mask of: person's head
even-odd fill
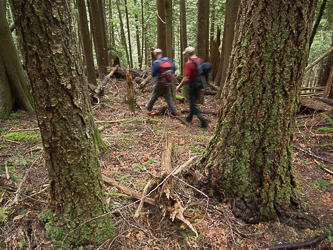
[[[157,58],[162,57],[162,53],[163,51],[161,49],[157,48],[158,49],[155,49],[153,53],[154,53],[155,58]]]
[[[195,55],[195,48],[190,46],[186,48],[182,53],[186,55],[187,57],[191,57],[191,56]]]

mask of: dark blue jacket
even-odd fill
[[[152,67],[152,76],[155,77],[156,75],[157,79],[160,79],[161,78],[161,74],[159,65],[159,61],[164,60],[171,62],[171,63],[173,66],[173,67],[172,71],[175,72],[176,70],[175,64],[170,59],[166,57],[161,57],[159,58],[153,62]]]

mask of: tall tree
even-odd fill
[[[172,0],[165,0],[165,19],[166,25],[165,23],[166,35],[166,50],[164,54],[172,60],[173,60],[173,36],[172,11]]]
[[[136,37],[137,49],[138,59],[138,63],[140,70],[142,67],[142,56],[140,46],[141,48],[140,43],[140,38],[139,25],[139,21],[137,12],[135,13],[136,33]],[[135,0],[134,0],[134,4],[137,5],[137,1]]]
[[[144,29],[145,29],[144,26],[144,5],[143,0],[141,0],[141,20],[142,28],[141,26],[142,31],[141,44],[142,44],[141,59],[141,65],[143,65],[144,48],[145,46],[144,47],[145,42]],[[147,66],[147,62],[146,60],[146,64]]]
[[[121,13],[119,0],[116,0],[117,7],[119,16],[120,23],[121,35],[121,40],[122,44],[124,47],[126,55],[127,63],[128,67],[130,65],[130,61],[128,51],[126,40],[125,34],[123,26],[122,15]]]
[[[309,24],[312,20],[317,1],[291,0],[282,1],[278,0],[242,0],[235,28],[236,32],[225,86],[223,90],[218,119],[214,134],[201,160],[203,177],[202,181],[207,188],[227,195],[237,199],[234,210],[236,215],[242,216],[245,221],[254,223],[264,220],[277,218],[278,214],[284,215],[288,210],[289,206],[298,201],[294,190],[296,183],[293,167],[293,155],[292,146],[295,121],[299,100],[299,92],[308,55]]]
[[[92,84],[97,85],[96,80],[96,75],[94,65],[94,61],[92,49],[92,41],[91,41],[89,32],[86,8],[85,4],[85,0],[77,0],[77,4],[79,15],[79,24],[80,22],[79,28],[82,40],[82,44],[84,53],[84,58],[87,70],[87,74],[88,82]]]
[[[226,77],[228,67],[229,63],[229,58],[231,54],[234,37],[234,29],[239,7],[241,0],[227,0],[226,3],[225,19],[223,35],[221,53],[219,68],[216,76],[214,81],[215,85],[220,86],[219,90],[217,94],[217,98],[220,98],[223,87]]]
[[[187,46],[187,40],[186,21],[186,0],[180,0],[180,39],[181,49],[181,53],[184,51]],[[181,54],[181,74],[184,74],[184,65],[185,63],[183,54]]]
[[[106,201],[97,152],[96,141],[98,134],[95,128],[87,86],[83,78],[73,26],[71,9],[67,0],[36,0],[32,1],[10,0],[22,47],[27,50],[22,52],[32,87],[36,113],[43,143],[45,164],[49,179],[49,206],[40,217],[46,224],[46,233],[50,235],[53,240],[61,242],[70,230],[76,229],[74,233],[69,234],[65,243],[76,245],[88,244],[113,237],[114,233],[110,214],[77,227],[81,223],[106,213]]]
[[[97,61],[99,71],[99,75],[101,79],[104,78],[104,75],[107,74],[107,67],[106,69],[107,63],[105,53],[106,50],[104,37],[103,32],[105,33],[103,21],[103,14],[101,13],[100,2],[102,0],[89,0],[90,14],[90,18],[92,26],[93,38],[94,42]]]
[[[197,7],[198,7],[197,26],[197,52],[196,54],[204,60],[207,61],[209,60],[209,0],[198,0]]]
[[[107,28],[106,17],[105,4],[105,0],[99,0],[99,6],[101,15],[102,23],[102,29],[100,32],[102,33],[103,39],[103,49],[106,66],[108,66],[108,50],[107,43],[108,45],[107,38],[107,34],[106,36]]]
[[[24,71],[10,31],[8,23],[7,23],[5,11],[6,11],[5,1],[0,1],[0,35],[1,39],[0,46],[0,119],[4,119],[8,117],[12,110],[15,103],[19,107],[28,111],[33,111],[33,100],[28,89],[27,81],[26,76]]]
[[[316,21],[314,25],[310,36],[309,47],[311,47],[312,43],[317,32],[317,30],[318,28],[323,15],[327,1],[328,0],[323,0],[322,4],[321,4],[320,8]]]
[[[156,4],[157,6],[157,47],[161,49],[165,55],[166,49],[166,35],[165,8],[165,0],[157,0]]]
[[[128,13],[127,4],[127,0],[125,0],[125,10],[126,14],[127,30],[128,37],[129,47],[130,63],[130,67],[133,68],[133,64],[132,51],[131,42],[130,31],[129,20]]]

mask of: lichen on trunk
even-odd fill
[[[223,91],[217,123],[214,135],[205,151],[199,167],[204,175],[202,182],[214,192],[225,192],[229,197],[242,199],[236,204],[235,213],[241,215],[247,222],[256,222],[269,219],[276,219],[278,214],[283,214],[289,205],[297,203],[297,197],[295,193],[295,179],[292,162],[292,145],[299,90],[308,53],[308,30],[307,25],[312,18],[316,1],[276,1],[251,0],[242,2],[235,29],[236,30],[227,78]]]

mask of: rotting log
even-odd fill
[[[143,89],[149,81],[153,78],[152,75],[149,75],[140,85],[140,89]]]
[[[321,101],[316,100],[313,98],[308,98],[304,97],[306,98],[300,98],[300,107],[303,108],[307,108],[312,110],[321,111],[325,111],[331,108],[330,107],[330,106],[325,103],[324,103]]]
[[[113,75],[118,67],[118,65],[116,65],[108,75],[104,77],[103,81],[98,85],[95,91],[96,95],[98,96],[102,96],[103,94],[104,89],[109,81],[111,76]]]
[[[132,110],[130,111],[135,112],[135,105],[134,90],[133,85],[132,78],[131,74],[127,73],[127,92],[128,106],[129,110]]]
[[[313,97],[311,98],[322,102],[327,104],[331,106],[333,106],[333,99],[326,98],[320,97]]]

